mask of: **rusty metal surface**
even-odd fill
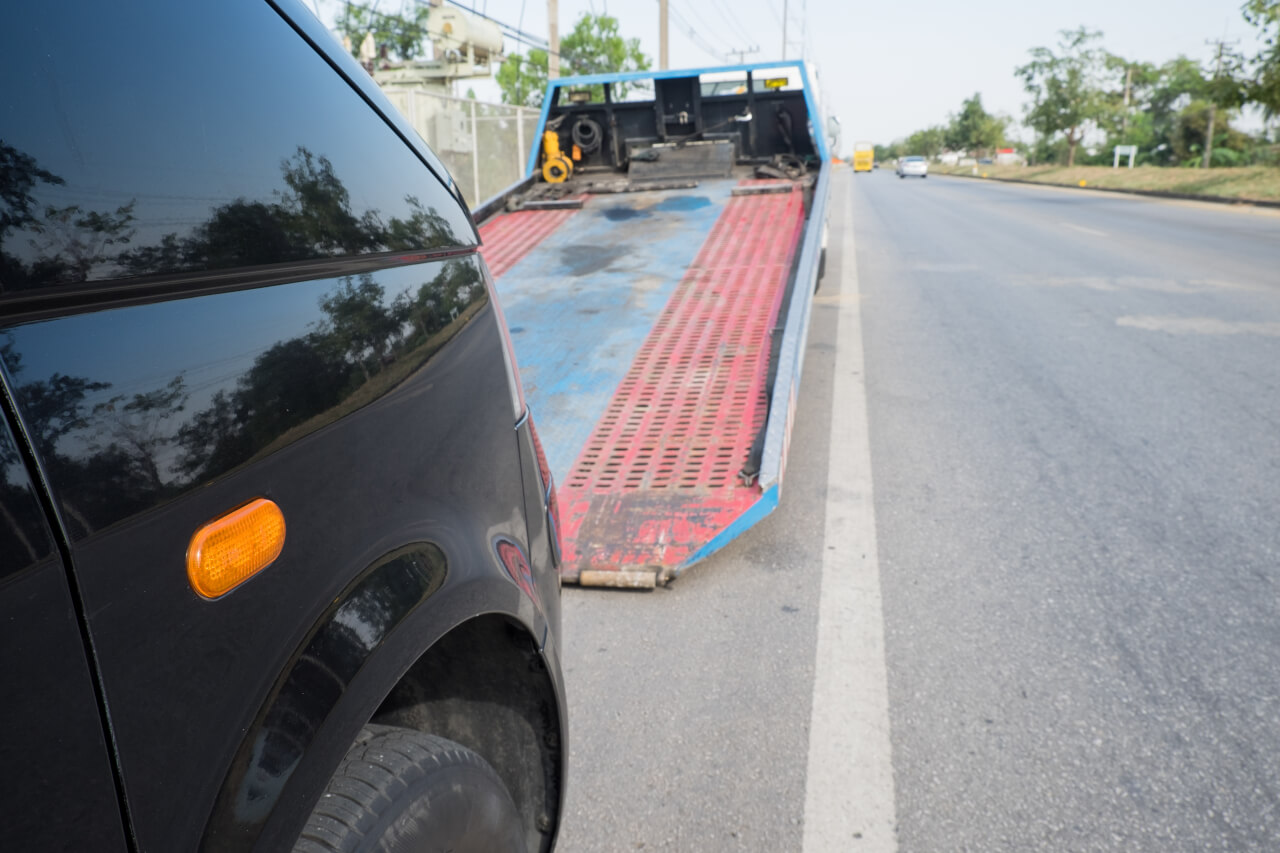
[[[508,322],[527,399],[533,409],[555,481],[563,483],[689,267],[694,262],[728,202],[734,181],[708,181],[693,189],[588,197],[584,207],[546,236],[497,279],[497,288]]]
[[[801,192],[732,197],[661,314],[559,491],[565,544],[564,577],[575,581],[583,571],[654,570],[660,581],[670,577],[762,500],[760,487],[741,484],[736,477],[767,414],[766,389],[770,330],[774,324],[805,216]]]
[[[549,463],[557,480],[564,547],[564,579],[591,585],[647,587],[674,577],[683,567],[723,546],[777,505],[777,490],[742,484],[737,477],[768,414],[767,389],[770,337],[798,247],[805,216],[803,195],[791,181],[710,181],[692,189],[587,200],[582,211],[518,211],[499,216],[481,229],[486,255],[504,303],[528,397],[538,416]]]
[[[480,250],[495,280],[505,273],[576,213],[576,209],[554,209],[550,210],[526,210],[505,214],[484,224],[479,230],[483,244]]]

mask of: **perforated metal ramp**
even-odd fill
[[[702,181],[695,189],[586,198],[582,211],[529,211],[505,214],[481,227],[487,261],[497,280],[526,389],[558,488],[566,580],[598,585],[650,586],[675,576],[687,565],[717,550],[773,508],[778,493],[742,484],[737,477],[767,416],[767,379],[771,337],[804,222],[803,195],[789,183],[729,180]],[[734,186],[775,183],[788,192],[733,197]]]
[[[540,210],[536,211],[517,211],[503,215],[485,224],[480,230],[483,243],[480,251],[495,280],[508,271],[521,259],[578,211],[572,210]]]
[[[741,484],[737,476],[767,415],[766,386],[771,335],[804,220],[801,192],[735,197],[728,202],[702,248],[682,278],[558,492],[565,549],[564,577],[587,584],[630,586],[663,582],[728,541],[764,497],[758,486]]]
[[[497,287],[515,347],[522,379],[556,483],[563,483],[684,275],[693,263],[732,195],[734,180],[717,180],[680,190],[587,196],[584,207],[553,228],[542,211],[505,214],[481,227],[487,250],[510,259],[510,267],[498,266]],[[526,223],[506,224],[508,218],[526,219]],[[539,239],[528,236],[538,229],[546,235]]]

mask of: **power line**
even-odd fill
[[[669,12],[685,29],[690,40],[705,53],[722,63],[726,62],[725,57],[716,51],[714,47],[708,44],[679,12],[670,1],[668,5]]]
[[[485,14],[476,9],[472,5],[453,0],[447,0],[450,4],[476,16],[497,24],[505,36],[521,44],[546,51],[551,54],[548,41],[513,26],[500,19]],[[418,5],[431,5],[425,0],[413,0]],[[563,58],[562,53],[556,52],[556,56]]]
[[[691,13],[704,28],[704,31],[710,32],[712,37],[719,41],[725,48],[730,48],[734,45],[720,33],[721,28],[709,24],[698,9],[698,5],[695,3],[687,8]]]
[[[737,35],[741,37],[744,44],[754,44],[754,39],[746,31],[737,18],[731,12],[726,9],[723,0],[712,0],[714,6],[718,14],[725,20],[737,31]]]
[[[775,6],[774,0],[762,0],[764,4],[771,14],[778,26],[782,26],[782,20]]]

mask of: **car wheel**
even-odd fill
[[[294,853],[387,853],[446,850],[458,853],[491,853],[495,851],[526,851],[523,828],[517,808],[501,779],[481,756],[451,741],[409,729],[386,726],[367,726],[335,772],[294,848]]]

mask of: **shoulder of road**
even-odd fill
[[[1270,199],[1245,196],[1231,196],[1127,186],[1119,179],[1111,178],[1110,185],[1101,185],[1098,181],[1106,179],[1112,170],[1093,167],[1071,170],[1061,169],[1050,172],[1027,172],[1024,177],[1005,169],[998,172],[979,166],[975,174],[972,167],[945,168],[931,164],[930,175],[1033,186],[1038,188],[1068,192],[1102,192],[1139,199],[1155,200],[1221,209],[1225,207],[1243,212],[1280,216],[1280,198]],[[1102,174],[1103,178],[1075,176],[1088,173]],[[1279,179],[1280,170],[1273,170]]]

